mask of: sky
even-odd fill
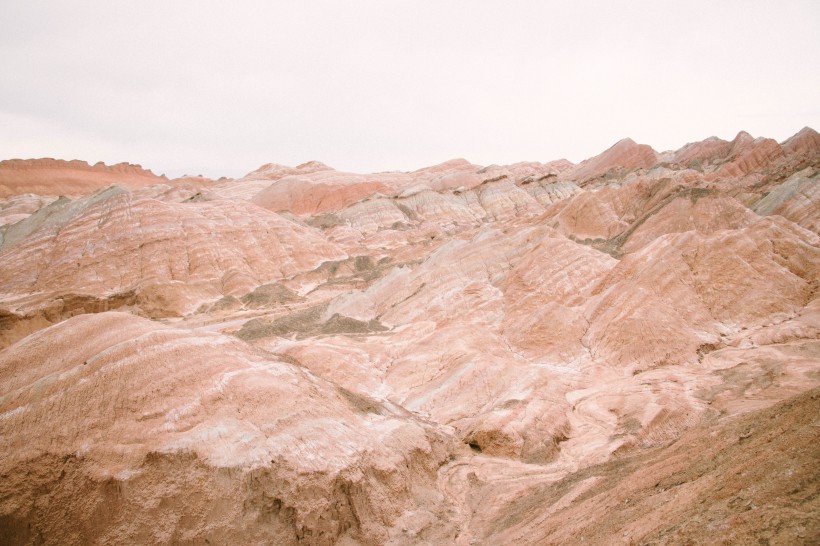
[[[46,157],[136,163],[164,175],[239,176],[269,162],[293,165],[316,159],[343,171],[412,170],[458,157],[483,165],[565,158],[575,162],[594,156],[625,136],[663,152],[713,135],[730,140],[740,130],[782,141],[807,125],[820,130],[820,8],[818,0],[603,1],[428,1],[420,0],[276,1],[138,0],[71,1],[0,0],[0,159]]]

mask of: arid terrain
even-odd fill
[[[741,132],[731,142],[712,137],[665,153],[627,139],[578,165],[565,160],[482,166],[458,159],[412,172],[344,173],[316,161],[292,167],[268,163],[239,179],[167,178],[137,166],[40,159],[0,161],[0,545],[115,544],[488,544],[819,544],[820,529],[820,135],[807,127],[782,143]]]

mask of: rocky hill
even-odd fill
[[[742,132],[731,142],[712,137],[665,153],[627,139],[576,166],[566,160],[482,166],[460,159],[412,172],[344,173],[316,161],[293,167],[267,164],[237,180],[166,179],[136,166],[43,160],[0,163],[0,544],[750,544],[817,544],[820,533],[820,135],[807,127],[783,143]]]

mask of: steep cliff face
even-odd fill
[[[5,162],[31,178],[21,193],[0,202],[0,542],[16,544],[155,543],[399,544],[706,543],[815,543],[820,537],[817,521],[817,388],[820,383],[820,183],[817,133],[808,128],[782,143],[741,133],[732,141],[712,138],[661,154],[627,139],[577,166],[565,161],[481,167],[459,159],[407,173],[350,174],[313,161],[293,168],[269,163],[237,180],[160,179],[134,166],[89,166],[81,162]],[[77,184],[52,172],[78,172]],[[120,174],[116,188],[100,180]]]

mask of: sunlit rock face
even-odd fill
[[[808,127],[782,143],[741,132],[731,142],[712,137],[665,153],[627,139],[577,166],[565,160],[481,166],[459,159],[411,172],[350,174],[315,161],[292,167],[270,163],[234,181],[186,177],[170,181],[137,167],[40,160],[0,162],[0,543],[18,544],[161,543],[333,544],[782,543],[814,543],[820,536],[816,502],[820,387],[820,137]]]

